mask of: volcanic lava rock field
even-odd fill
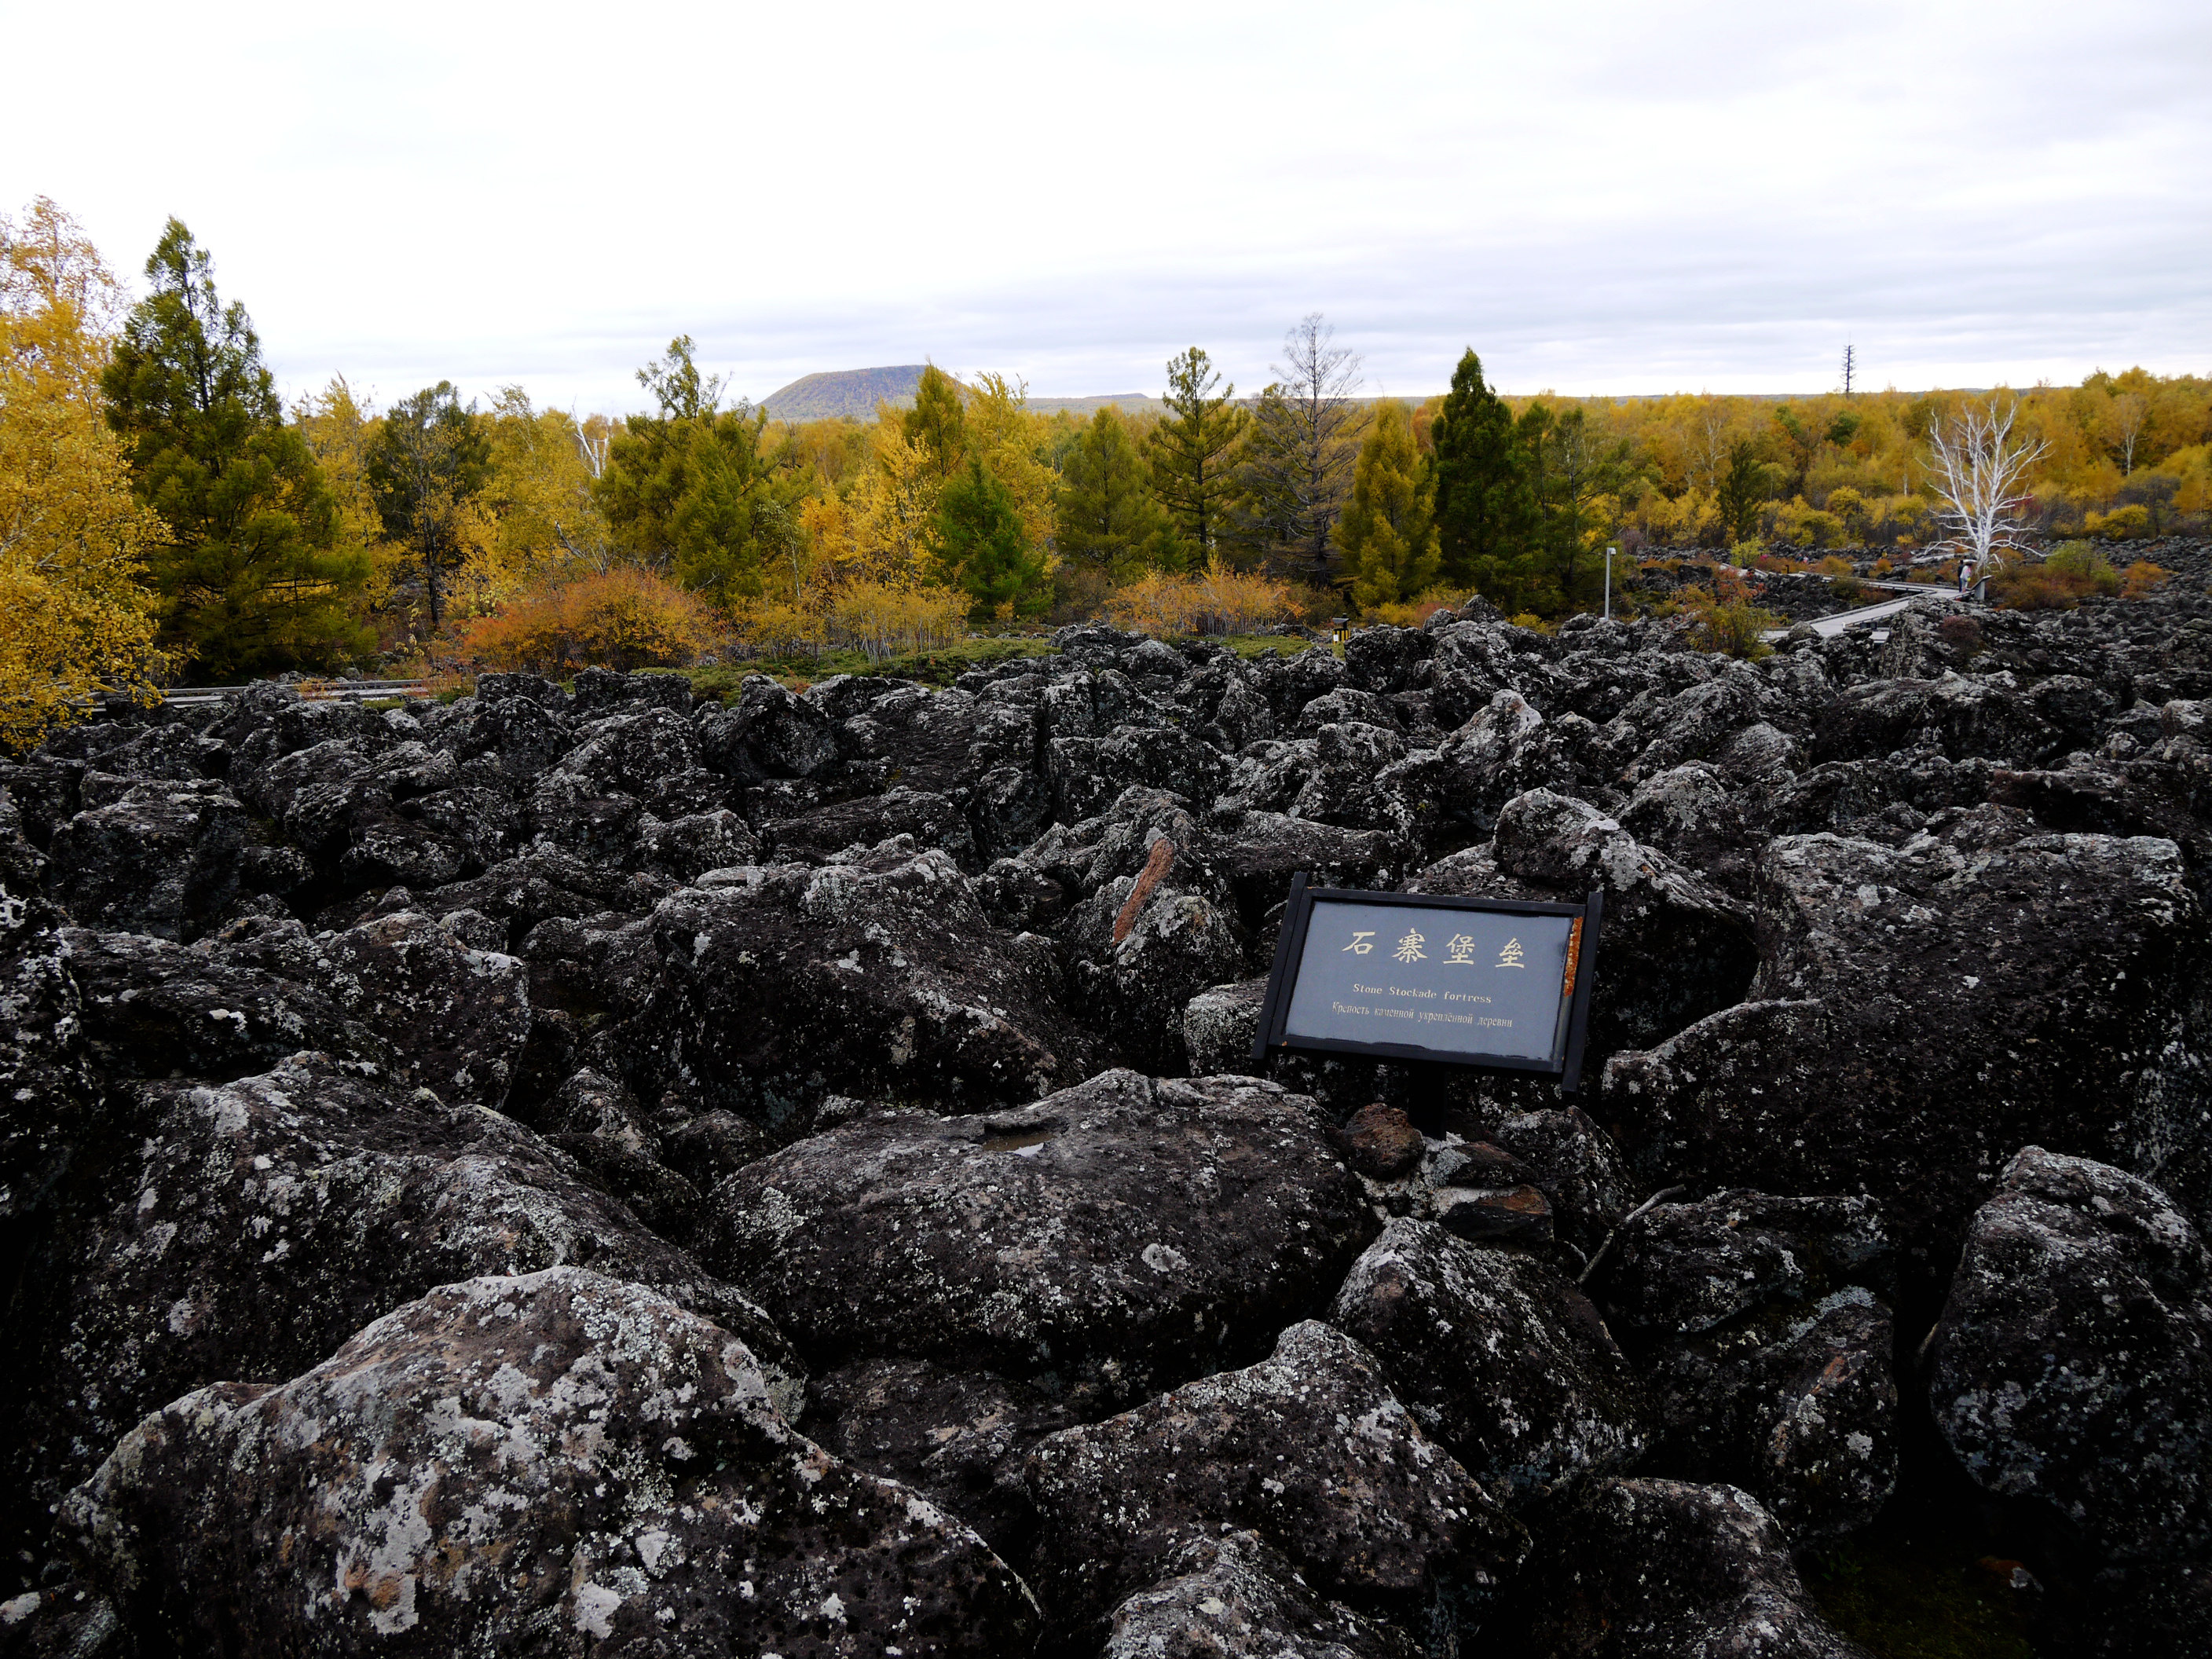
[[[1865,1652],[1822,1610],[1817,1564],[1933,1512],[1991,1552],[2039,1651],[2197,1652],[2212,1622],[2212,601],[2157,595],[2029,615],[1926,600],[1875,635],[1796,629],[1758,662],[1700,654],[1664,622],[1516,629],[1484,606],[1254,659],[1082,627],[940,691],[884,677],[747,682],[726,707],[675,676],[485,677],[460,701],[374,710],[265,683],[225,703],[82,725],[0,772],[0,1228],[9,1266],[0,1655],[988,1656],[1845,1655]],[[1574,901],[1606,903],[1583,1091],[1435,1066],[1250,1053],[1285,897],[1295,871],[1334,887]]]

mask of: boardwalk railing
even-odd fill
[[[392,699],[424,696],[429,690],[428,681],[415,680],[319,680],[295,683],[292,687],[303,699],[360,701]],[[174,688],[164,692],[162,701],[171,706],[191,706],[219,702],[239,696],[251,688],[244,685]]]

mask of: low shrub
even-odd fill
[[[1105,616],[1117,626],[1159,637],[1246,634],[1289,618],[1294,609],[1288,584],[1261,573],[1238,571],[1216,557],[1199,575],[1182,575],[1153,572],[1116,590],[1105,606]]]
[[[2096,539],[2114,542],[2142,538],[2151,534],[2153,528],[2152,514],[2148,507],[2140,503],[2117,507],[2107,513],[2088,513],[2083,521],[2083,533]]]
[[[2170,573],[2154,563],[2140,560],[2128,568],[2122,586],[2123,596],[2130,599],[2139,599],[2164,586],[2170,578]]]
[[[2110,597],[2121,592],[2121,577],[2108,560],[2087,541],[2062,544],[2040,562],[2016,560],[2002,568],[1990,580],[1991,597],[2000,607],[2020,610],[2054,610],[2075,608],[2082,599],[2094,593]]]
[[[526,670],[560,678],[587,665],[629,672],[650,665],[684,666],[696,659],[720,633],[716,615],[699,599],[650,572],[631,569],[610,572],[539,590],[467,625],[462,635],[462,647],[469,656],[501,669]]]

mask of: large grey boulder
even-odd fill
[[[1501,1501],[1510,1503],[1632,1463],[1645,1447],[1640,1389],[1626,1359],[1589,1300],[1548,1264],[1516,1250],[1462,1240],[1431,1221],[1395,1219],[1352,1266],[1327,1317],[1376,1357],[1394,1391],[1430,1436],[1445,1447]]]
[[[1055,965],[1046,940],[994,931],[949,857],[900,838],[845,863],[747,867],[668,897],[652,917],[661,977],[639,1032],[632,1085],[650,1098],[674,1088],[698,1110],[727,1109],[768,1123],[804,1126],[825,1097],[957,1104],[976,1109],[1046,1094],[1082,1050],[1057,1001]]]
[[[1899,846],[1830,834],[1784,837],[1770,843],[1759,862],[1760,967],[1748,1002],[1713,1014],[1649,1051],[1619,1054],[1606,1067],[1603,1111],[1650,1182],[1724,1182],[1788,1193],[1864,1191],[1885,1200],[1894,1232],[1929,1277],[1939,1273],[1985,1185],[2025,1140],[2120,1162],[2151,1159],[2154,1120],[2166,1139],[2200,1139],[2207,1097],[2191,1006],[2207,929],[2177,849],[2165,840],[2042,833],[2019,813],[1987,806],[1941,815]]]
[[[2117,1169],[2030,1146],[2008,1164],[1995,1194],[1974,1216],[1948,1300],[1930,1344],[1929,1399],[1939,1428],[1974,1480],[1995,1494],[2048,1504],[2066,1518],[2095,1553],[2117,1563],[2203,1560],[2212,1549],[2212,1261],[2197,1230],[2157,1188]]]
[[[1624,1225],[1593,1275],[1591,1288],[1635,1356],[1650,1393],[1653,1436],[1647,1468],[1682,1478],[1729,1483],[1752,1492],[1799,1547],[1850,1533],[1871,1522],[1896,1486],[1900,1440],[1890,1298],[1894,1296],[1895,1255],[1875,1202],[1861,1197],[1783,1197],[1729,1188],[1706,1199],[1655,1205]]]
[[[314,1364],[366,1322],[443,1282],[573,1263],[646,1285],[748,1338],[785,1400],[796,1404],[803,1375],[764,1315],[737,1291],[647,1230],[563,1153],[501,1115],[362,1078],[360,1068],[303,1054],[265,1073],[220,1086],[151,1085],[105,1129],[97,1175],[82,1182],[15,1302],[21,1337],[9,1362],[24,1402],[9,1436],[9,1485],[19,1499],[48,1502],[77,1478],[143,1413],[190,1389],[222,1378],[289,1376]]]
[[[647,1289],[571,1267],[446,1285],[370,1324],[318,1366],[282,1384],[222,1382],[187,1395],[140,1423],[68,1504],[68,1517],[134,1626],[177,1648],[337,1655],[840,1653],[1018,1655],[1034,1642],[1036,1608],[1022,1583],[975,1535],[909,1491],[853,1469],[789,1428],[745,1344]]]
[[[1595,1481],[1543,1529],[1528,1571],[1514,1591],[1515,1611],[1485,1632],[1504,1650],[1587,1659],[1869,1659],[1865,1651],[1822,1622],[1805,1591],[1782,1531],[1757,1502],[1736,1487],[1641,1479]]]
[[[1111,1410],[1184,1379],[1256,1357],[1285,1324],[1319,1311],[1375,1227],[1357,1182],[1302,1100],[1251,1078],[1160,1081],[1113,1071],[1029,1107],[960,1118],[906,1114],[867,1116],[745,1166],[714,1190],[705,1260],[758,1297],[802,1351],[823,1370],[866,1356],[930,1357],[957,1370],[1045,1379],[1086,1410]]]
[[[123,781],[115,798],[81,811],[56,830],[50,853],[53,866],[51,879],[76,919],[88,926],[134,931],[188,941],[221,924],[240,890],[240,876],[253,836],[245,809],[225,788],[210,781]]]
[[[1059,1624],[1080,1631],[1134,1589],[1163,1575],[1179,1546],[1232,1530],[1256,1531],[1325,1595],[1419,1628],[1450,1617],[1463,1598],[1479,1601],[1514,1571],[1526,1547],[1526,1535],[1456,1461],[1431,1442],[1389,1389],[1374,1358],[1333,1328],[1308,1321],[1285,1330],[1269,1358],[1245,1369],[1203,1377],[1119,1416],[1046,1437],[1029,1455],[1025,1479],[1039,1516],[1031,1574]]]

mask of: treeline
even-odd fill
[[[1468,349],[1443,394],[1417,404],[1363,398],[1358,362],[1317,315],[1292,328],[1268,386],[1241,398],[1198,347],[1167,364],[1164,413],[1039,414],[1010,378],[927,371],[913,406],[862,421],[775,423],[700,368],[688,337],[638,373],[652,408],[620,418],[541,409],[517,386],[480,407],[442,381],[374,410],[343,380],[284,408],[244,307],[220,295],[210,257],[173,219],[144,265],[144,295],[134,304],[76,223],[43,199],[0,229],[5,355],[0,364],[0,720],[20,733],[94,688],[416,659],[676,656],[720,641],[757,653],[947,639],[972,627],[1115,612],[1249,623],[1268,609],[1390,616],[1430,592],[1480,591],[1512,614],[1558,615],[1594,601],[1606,545],[1919,548],[1936,536],[1929,439],[1967,394],[1617,399],[1501,397]],[[2212,383],[2133,371],[2021,393],[2018,430],[2042,445],[2021,511],[2051,534],[2134,537],[2200,521],[2212,503]]]

